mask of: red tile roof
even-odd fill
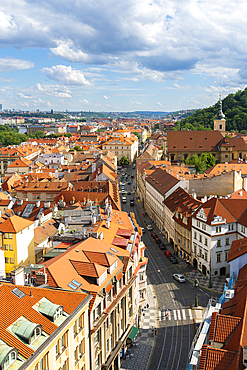
[[[229,366],[236,354],[236,353],[232,351],[228,351],[220,349],[213,348],[207,345],[202,345],[201,355],[199,369],[200,370],[227,370]]]

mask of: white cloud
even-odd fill
[[[84,75],[81,71],[73,69],[72,68],[71,66],[59,65],[55,65],[57,66],[43,68],[40,70],[44,73],[46,73],[47,77],[54,80],[63,82],[64,83],[70,85],[90,85],[90,82],[85,79]]]
[[[109,97],[105,95],[102,97],[105,99],[109,99]]]
[[[17,95],[21,98],[29,99],[34,98],[32,96],[23,94],[24,93],[17,93]]]
[[[34,67],[34,63],[26,60],[17,59],[13,58],[0,58],[0,71],[6,72],[10,72],[14,71],[21,70],[29,69]]]
[[[36,87],[38,91],[45,93],[47,95],[49,95],[61,98],[71,98],[70,91],[66,86],[55,85],[41,84],[37,83]]]
[[[160,106],[160,107],[164,108],[166,107],[159,102],[157,102],[156,105]]]

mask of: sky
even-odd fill
[[[71,111],[125,112],[138,111],[168,111],[202,108],[215,104],[221,94],[222,98],[239,90],[245,89],[247,81],[247,6],[245,0],[156,0],[35,0],[4,0],[0,7],[0,102],[4,109]]]

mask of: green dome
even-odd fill
[[[43,302],[39,305],[38,310],[40,313],[52,318],[53,318],[55,314],[58,309],[59,308],[63,306],[59,305],[58,305],[51,302],[47,300],[48,301]]]
[[[19,319],[16,323],[13,324],[12,329],[13,333],[17,335],[28,343],[30,342],[30,339],[33,332],[36,327],[40,327],[41,329],[41,325],[33,323],[27,320],[23,319]]]

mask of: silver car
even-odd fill
[[[186,282],[186,280],[182,274],[173,274],[173,278],[179,282],[182,283]]]

